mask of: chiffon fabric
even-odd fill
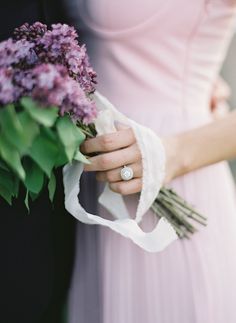
[[[99,136],[117,131],[115,123],[120,122],[125,123],[133,130],[142,158],[143,173],[142,174],[142,190],[139,195],[139,199],[136,213],[134,218],[131,218],[122,195],[114,192],[110,188],[107,183],[99,199],[99,203],[109,211],[114,216],[112,220],[106,219],[102,216],[92,214],[87,212],[82,206],[78,197],[80,190],[80,180],[84,167],[83,163],[79,162],[75,162],[64,167],[63,172],[63,177],[65,197],[65,206],[67,211],[77,219],[86,224],[101,225],[107,227],[120,234],[124,237],[132,240],[133,242],[144,250],[150,252],[159,252],[163,250],[178,237],[173,227],[164,217],[160,219],[151,232],[146,232],[138,225],[143,221],[143,217],[152,206],[162,186],[165,175],[165,166],[166,160],[164,147],[160,138],[149,128],[136,123],[123,115],[104,97],[96,91],[93,96],[98,111],[98,115],[94,123],[98,137]]]
[[[234,184],[226,163],[220,163],[196,171],[175,180],[170,185],[208,218],[208,226],[200,229],[190,240],[177,240],[162,252],[151,254],[142,250],[130,241],[106,228],[78,224],[77,247],[77,255],[69,301],[69,323],[236,323],[236,209]],[[236,18],[236,2],[231,0],[197,0],[193,1],[181,0],[130,0],[76,0],[71,8],[71,15],[76,21],[78,27],[83,31],[92,63],[98,73],[98,90],[104,95],[123,113],[137,122],[149,127],[161,136],[171,135],[203,125],[212,121],[209,105],[213,84],[219,72],[234,30],[234,22]],[[150,211],[144,218],[142,226],[145,230],[151,230],[158,219]],[[129,211],[134,215],[139,197],[134,195],[125,198]],[[99,206],[99,212],[105,217],[111,216]],[[94,196],[90,195],[88,203],[94,205]]]

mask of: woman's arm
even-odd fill
[[[167,153],[166,183],[179,176],[208,165],[224,160],[228,160],[236,157],[236,111],[230,113],[223,119],[215,121],[210,124],[201,127],[181,134],[163,139],[163,142]]]
[[[236,157],[236,111],[230,113],[221,119],[214,118],[215,121],[202,127],[190,131],[166,138],[162,138],[166,153],[166,174],[165,183],[169,183],[172,179],[197,169],[223,160],[227,160]],[[109,182],[111,189],[124,195],[128,195],[141,191],[142,185],[142,157],[137,145],[135,137],[132,129],[118,123],[116,133],[100,136],[86,141],[81,147],[83,152],[88,155],[95,153],[99,155],[90,158],[91,164],[85,166],[85,171],[93,171],[97,172],[97,180]],[[220,86],[214,92],[212,96],[214,103],[211,107],[212,111],[216,110],[219,103],[225,102],[229,92]],[[120,171],[124,165],[128,165],[134,170],[134,179],[127,182],[121,180]]]
[[[224,160],[228,160],[236,157],[236,111],[230,113],[225,117],[206,125],[184,133],[162,139],[166,152],[166,173],[165,184],[177,177],[202,167]],[[142,164],[141,155],[131,128],[123,127],[119,126],[116,133],[106,135],[87,140],[82,146],[82,150],[85,154],[98,153],[98,155],[90,158],[91,164],[85,166],[85,171],[97,171],[97,180],[109,182],[111,189],[123,195],[127,195],[140,192],[142,187]],[[134,179],[127,182],[121,180],[120,175],[120,171],[123,165],[130,165],[134,171]]]

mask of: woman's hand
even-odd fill
[[[214,119],[218,119],[227,115],[229,111],[229,106],[227,102],[229,99],[231,94],[231,90],[228,84],[220,77],[218,77],[214,85],[210,104],[210,108],[213,115]]]
[[[112,190],[123,195],[127,195],[140,192],[142,188],[142,160],[141,153],[139,149],[132,129],[119,124],[117,127],[118,131],[114,133],[104,135],[91,139],[86,140],[81,147],[82,152],[86,155],[97,154],[96,156],[89,158],[91,164],[85,166],[85,171],[93,171],[97,172],[96,176],[97,180],[107,182]],[[134,177],[128,181],[123,181],[121,178],[120,172],[123,166],[128,166],[133,169]]]

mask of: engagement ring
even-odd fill
[[[133,177],[133,171],[131,167],[124,166],[121,170],[120,173],[122,180],[127,181],[131,180]]]

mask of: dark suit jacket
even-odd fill
[[[60,323],[64,304],[69,284],[73,262],[75,221],[64,209],[64,199],[61,172],[57,172],[58,187],[56,194],[54,209],[49,202],[46,192],[32,205],[30,214],[28,214],[23,202],[15,201],[11,207],[0,198],[0,323]],[[61,1],[13,0],[0,1],[0,41],[10,36],[14,28],[26,22],[31,23],[37,21],[52,22],[63,21]],[[23,191],[20,198],[24,200]]]

